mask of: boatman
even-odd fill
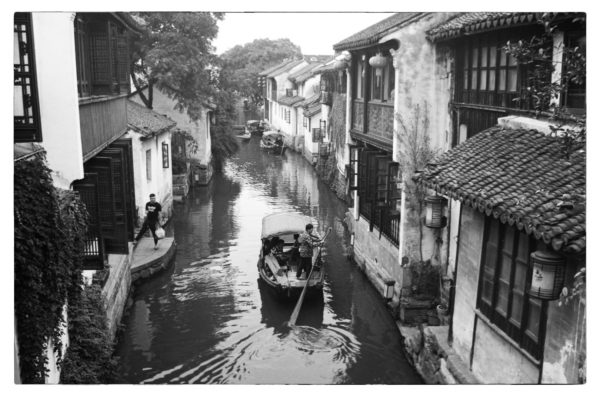
[[[305,226],[305,230],[300,236],[298,241],[300,245],[299,251],[300,255],[300,263],[297,269],[296,277],[301,280],[302,271],[306,271],[306,275],[305,280],[310,274],[312,267],[313,248],[319,245],[320,239],[318,236],[312,234],[313,229],[313,225],[309,223]]]

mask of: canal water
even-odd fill
[[[183,204],[175,208],[173,223],[177,252],[173,267],[143,283],[135,291],[132,305],[123,320],[124,327],[119,336],[117,351],[124,383],[271,384],[414,384],[423,382],[405,359],[398,330],[381,297],[354,264],[348,260],[349,236],[343,224],[345,206],[317,177],[312,167],[301,155],[288,150],[284,156],[266,154],[259,149],[259,137],[252,137],[251,141],[241,143],[240,153],[225,166],[223,173],[217,173],[208,187],[195,189]],[[286,327],[295,303],[283,303],[259,280],[257,268],[262,218],[272,212],[295,211],[313,217],[317,232],[333,227],[323,250],[326,274],[323,296],[304,303],[295,328]]]

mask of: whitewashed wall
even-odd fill
[[[68,189],[73,181],[83,178],[83,167],[82,148],[79,119],[79,106],[74,38],[74,14],[62,12],[37,12],[32,14],[32,19],[38,86],[41,124],[43,141],[42,146],[46,149],[48,165],[53,172],[52,176],[56,187]]]

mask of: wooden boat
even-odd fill
[[[234,137],[243,141],[248,141],[250,140],[252,136],[248,129],[245,129],[244,133],[242,134],[238,134]]]
[[[265,130],[268,130],[268,126],[266,122],[262,121],[254,120],[248,120],[246,123],[246,129],[253,135],[258,135],[258,136],[262,135]]]
[[[269,287],[283,298],[297,298],[308,284],[306,296],[314,296],[322,295],[324,276],[323,264],[319,250],[315,249],[312,260],[313,271],[309,281],[303,274],[299,280],[296,276],[297,269],[300,260],[298,256],[293,255],[294,234],[301,234],[305,229],[306,224],[311,223],[311,218],[297,213],[276,213],[267,216],[262,220],[261,247],[258,263],[259,276]],[[274,236],[284,241],[282,254],[276,256],[271,250]]]
[[[285,148],[283,142],[283,134],[277,131],[268,131],[264,132],[260,142],[260,147],[264,150],[271,153],[276,154],[283,154]]]

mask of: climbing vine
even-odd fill
[[[69,326],[70,344],[67,350],[62,366],[60,382],[64,384],[103,384],[121,382],[118,378],[116,358],[112,356],[114,348],[109,333],[100,284],[95,283],[90,286],[86,286],[81,293],[81,300],[69,306]]]
[[[64,325],[63,310],[66,303],[76,303],[79,296],[82,266],[83,240],[86,229],[87,214],[84,205],[73,192],[54,188],[51,176],[43,154],[33,158],[16,162],[14,167],[15,269],[15,312],[21,381],[25,383],[43,383],[48,372],[48,359],[46,353],[50,341],[60,360],[62,356],[61,337]]]

